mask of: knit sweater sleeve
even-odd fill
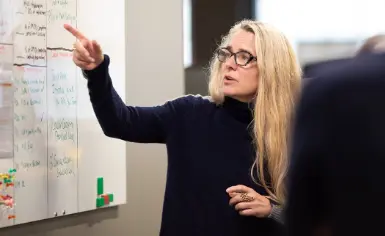
[[[272,206],[272,210],[269,216],[267,217],[270,218],[282,224],[284,224],[283,213],[282,207],[279,205],[273,203]]]
[[[84,77],[88,80],[87,84],[91,103],[97,119],[105,135],[111,137],[121,139],[126,141],[142,143],[165,143],[169,132],[173,123],[178,121],[179,116],[189,105],[191,98],[187,97],[183,97],[172,100],[158,106],[147,107],[131,106],[126,106],[114,88],[108,69],[110,61],[109,55],[105,55],[104,61],[95,69],[88,71],[83,71]]]

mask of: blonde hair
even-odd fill
[[[227,35],[222,40],[220,47],[226,47],[235,33],[242,30],[255,34],[255,44],[258,69],[259,69],[258,88],[255,101],[254,118],[254,128],[253,137],[256,148],[256,157],[251,172],[254,182],[263,186],[269,195],[269,198],[284,205],[286,192],[285,185],[285,179],[287,170],[289,145],[288,139],[290,134],[295,104],[299,94],[301,81],[301,69],[296,57],[295,53],[288,40],[281,32],[266,24],[257,21],[247,20],[243,20],[232,27]],[[223,79],[220,72],[221,62],[214,56],[211,61],[210,66],[210,70],[209,93],[215,103],[220,104],[224,102],[224,95],[222,91]],[[254,169],[256,171],[259,182],[254,178]]]

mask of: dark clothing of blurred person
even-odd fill
[[[385,150],[385,53],[380,54],[368,54],[327,65],[322,71],[318,71],[305,87],[298,106],[294,128],[293,140],[288,179],[288,196],[285,217],[288,236],[310,236],[314,235],[331,236],[367,236],[385,235],[385,186],[384,182]]]

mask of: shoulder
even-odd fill
[[[350,58],[342,58],[338,59],[330,60],[315,62],[304,65],[303,72],[303,76],[306,78],[310,78],[319,75],[319,74],[329,70],[334,67],[341,65],[342,65],[350,60]]]
[[[186,95],[172,99],[166,102],[166,104],[171,104],[169,105],[175,106],[189,108],[194,108],[204,106],[210,106],[215,104],[210,96],[195,95],[189,94],[190,95]]]
[[[370,54],[372,55],[367,55],[344,60],[343,62],[331,63],[325,67],[323,71],[316,74],[313,80],[309,81],[307,88],[320,93],[345,90],[350,87],[354,87],[358,85],[369,85],[375,83],[382,83],[385,78],[385,54]]]
[[[345,106],[350,103],[357,102],[358,100],[362,101],[366,99],[364,94],[368,94],[369,97],[373,95],[374,90],[378,91],[385,88],[385,54],[372,54],[345,60],[344,63],[339,62],[336,64],[331,63],[331,64],[325,67],[323,71],[316,74],[311,80],[307,81],[302,93],[302,98],[300,104],[310,106],[324,105],[325,109],[331,109],[331,105],[336,108],[338,105]]]
[[[201,122],[201,118],[205,119],[209,116],[215,112],[216,105],[213,101],[210,96],[192,95],[187,95],[179,97],[169,100],[162,106],[166,107],[166,111],[170,114],[173,114],[176,119],[180,122],[190,127],[192,123]]]

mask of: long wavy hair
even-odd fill
[[[270,25],[261,22],[249,20],[243,20],[234,25],[223,39],[219,47],[226,47],[235,33],[242,30],[255,34],[255,46],[257,54],[257,63],[259,72],[258,81],[258,88],[256,92],[253,127],[253,138],[256,149],[256,157],[253,165],[251,169],[251,175],[255,183],[262,185],[267,192],[269,198],[281,204],[284,204],[286,195],[285,180],[288,164],[289,140],[296,101],[298,97],[301,87],[301,68],[298,62],[294,51],[285,35]],[[214,55],[210,63],[209,88],[209,93],[211,97],[216,104],[222,104],[224,100],[223,87],[223,77],[221,74],[221,62]],[[257,172],[257,179],[253,176]]]

